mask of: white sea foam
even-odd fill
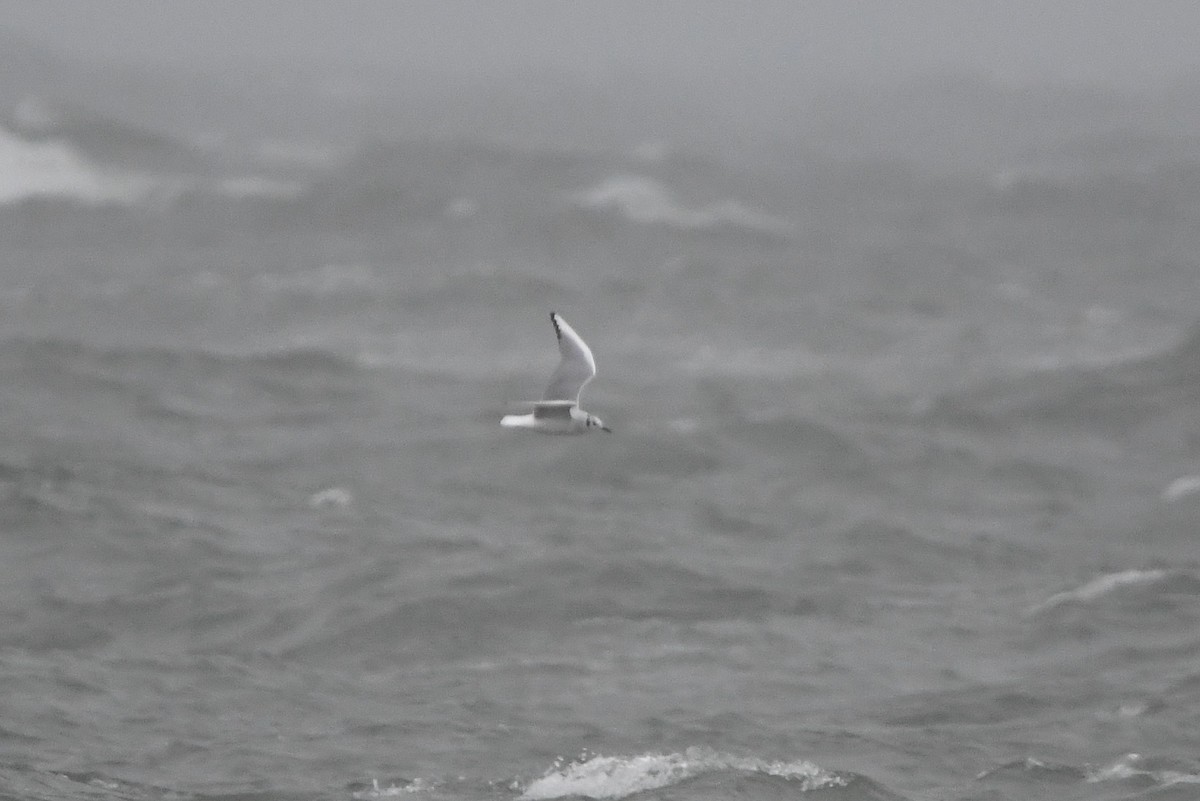
[[[692,208],[681,203],[665,185],[648,177],[633,175],[622,175],[609,178],[590,188],[574,193],[573,202],[585,209],[615,211],[633,223],[656,224],[690,230],[708,229],[725,225],[778,234],[786,233],[790,226],[783,220],[750,208],[735,200],[724,200]]]
[[[323,489],[313,493],[309,498],[308,503],[311,508],[344,508],[353,503],[353,495],[348,489],[337,486]]]
[[[1110,781],[1119,781],[1137,778],[1147,778],[1161,786],[1167,786],[1179,784],[1200,784],[1200,775],[1172,769],[1151,769],[1140,754],[1129,752],[1108,765],[1092,770],[1087,777],[1087,782],[1096,783]]]
[[[1125,588],[1151,585],[1162,581],[1171,575],[1171,571],[1157,568],[1153,569],[1132,569],[1098,576],[1076,588],[1057,593],[1031,608],[1028,614],[1035,614],[1070,603],[1084,603],[1093,601]]]
[[[385,787],[381,786],[378,779],[373,779],[371,788],[353,792],[353,797],[357,799],[370,799],[403,797],[432,790],[433,784],[419,778],[400,785],[393,783]]]
[[[1176,479],[1163,490],[1161,494],[1162,499],[1169,502],[1177,501],[1183,498],[1200,492],[1200,475],[1187,475]]]
[[[597,799],[619,799],[641,792],[669,786],[699,775],[719,771],[732,771],[769,775],[799,782],[801,791],[844,785],[846,780],[807,761],[773,762],[751,757],[738,757],[698,748],[689,748],[684,753],[652,754],[623,757],[590,756],[566,765],[557,764],[543,776],[531,782],[525,789],[521,799],[554,799],[575,796]]]
[[[69,144],[58,140],[27,141],[0,128],[0,203],[10,203],[37,197],[55,197],[92,203],[116,202],[121,203],[135,203],[153,188],[152,183],[142,176],[106,171],[91,163]]]
[[[191,191],[199,191],[234,198],[268,197],[273,198],[294,198],[302,192],[304,186],[295,182],[272,179],[256,175],[232,175],[209,181],[182,174],[140,172],[97,164],[66,140],[53,138],[33,140],[25,139],[0,128],[0,203],[13,203],[35,198],[54,198],[92,204],[149,205],[164,205]]]

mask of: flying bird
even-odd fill
[[[551,312],[550,316],[558,342],[561,359],[541,400],[532,402],[532,413],[505,415],[499,423],[506,428],[522,428],[549,434],[580,434],[595,430],[612,432],[599,418],[579,408],[579,399],[583,388],[596,374],[595,360],[588,345],[557,312]]]

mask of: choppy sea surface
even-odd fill
[[[0,132],[0,797],[18,799],[699,799],[1200,799],[1200,292],[1200,159],[1123,170],[1109,162],[995,175],[764,151],[760,159],[681,155],[662,145],[606,152],[422,140],[289,148],[279,143],[190,143],[123,130],[114,121],[23,107]],[[549,312],[559,310],[592,345],[600,370],[584,399],[617,433],[558,439],[500,429],[498,417],[540,392],[556,362]]]

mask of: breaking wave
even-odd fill
[[[58,140],[30,141],[0,127],[0,203],[11,203],[38,197],[59,198],[91,204],[112,203],[130,204],[138,202],[154,190],[154,181],[147,176],[104,169],[90,161],[71,144]]]
[[[680,784],[699,776],[718,773],[771,777],[792,783],[799,792],[835,787],[845,787],[856,778],[827,771],[808,761],[774,762],[752,757],[739,757],[697,748],[689,748],[684,753],[650,754],[626,757],[587,756],[567,765],[557,764],[541,777],[529,783],[520,797],[528,801],[574,797],[598,799],[620,799],[642,792]]]
[[[667,186],[650,178],[634,175],[619,175],[607,179],[594,186],[575,193],[571,199],[581,209],[598,212],[614,212],[630,222],[649,225],[659,225],[682,230],[710,230],[728,228],[785,236],[790,228],[787,221],[748,207],[737,200],[724,200],[691,207],[678,200]]]
[[[1168,760],[1146,758],[1136,753],[1128,753],[1110,763],[1092,770],[1087,774],[1086,781],[1090,783],[1101,783],[1119,781],[1134,781],[1140,783],[1149,783],[1157,787],[1166,787],[1178,785],[1200,785],[1200,772],[1195,765],[1177,765]]]
[[[1061,607],[1092,604],[1107,599],[1127,596],[1130,602],[1153,600],[1158,597],[1179,594],[1200,595],[1200,579],[1189,571],[1161,568],[1146,569],[1132,569],[1100,575],[1075,588],[1059,592],[1030,608],[1028,614],[1035,615]]]
[[[88,205],[148,206],[164,207],[186,196],[200,194],[232,199],[296,197],[302,187],[294,181],[232,167],[182,141],[82,110],[56,108],[32,99],[20,104],[9,120],[0,120],[0,204],[11,204],[34,199],[60,200]]]

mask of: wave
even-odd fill
[[[1200,378],[1200,321],[1191,326],[1182,339],[1175,347],[1171,348],[1161,361],[1161,369],[1177,377],[1178,380],[1194,380]]]
[[[394,779],[383,782],[376,778],[371,780],[370,785],[359,783],[350,785],[347,789],[355,799],[372,799],[395,798],[429,793],[433,791],[444,790],[443,783],[419,778],[410,780],[406,779]]]
[[[582,460],[570,451],[555,451],[551,457],[554,474],[566,480],[584,485],[599,484],[617,487],[635,486],[648,477],[672,477],[686,479],[713,472],[725,465],[726,461],[714,439],[703,435],[681,436],[668,433],[646,433],[593,452],[587,460]],[[536,442],[529,447],[536,447]]]
[[[183,171],[161,172],[130,167],[108,165],[93,160],[69,140],[54,138],[30,141],[0,127],[0,206],[39,201],[55,201],[91,206],[139,207],[163,210],[176,205],[185,198],[214,197],[220,199],[246,200],[258,198],[275,200],[296,198],[304,188],[301,183],[251,173],[211,176]]]
[[[1035,564],[1042,556],[1037,550],[980,535],[965,541],[945,542],[921,535],[894,523],[868,519],[847,528],[838,538],[840,553],[835,565],[838,571],[851,575],[890,577],[906,585],[917,584],[926,585],[947,581],[958,581],[962,575],[993,569],[996,565]]]
[[[590,560],[563,558],[533,560],[513,566],[484,568],[425,591],[413,590],[411,581],[393,566],[375,565],[328,587],[328,610],[321,623],[307,633],[284,632],[276,648],[313,659],[348,653],[369,654],[381,648],[389,652],[411,648],[426,654],[432,649],[451,653],[474,652],[488,643],[509,641],[516,632],[563,630],[584,621],[673,621],[688,622],[757,619],[793,603],[788,590],[778,596],[760,587],[734,583],[716,573],[689,569],[664,561],[644,559],[616,559],[598,565]],[[408,560],[427,550],[438,551],[458,546],[437,539],[406,542],[401,548]],[[265,634],[258,640],[264,644],[272,638]]]
[[[0,767],[0,785],[15,795],[6,797],[18,797],[31,801],[166,801],[170,799],[183,799],[197,796],[161,786],[133,781],[94,771],[51,770],[18,764]]]
[[[1200,765],[1193,763],[1183,763],[1175,760],[1151,759],[1136,753],[1130,753],[1120,757],[1108,764],[1091,770],[1087,773],[1086,781],[1090,783],[1125,782],[1132,782],[1140,786],[1148,783],[1155,787],[1169,787],[1181,785],[1200,785]],[[1188,792],[1196,792],[1200,793],[1200,789]]]
[[[1015,779],[1025,783],[1032,779],[1037,781],[1058,784],[1073,784],[1084,780],[1087,775],[1086,770],[1067,764],[1048,762],[1032,757],[1027,757],[1019,760],[1015,760],[982,772],[976,778],[976,782],[993,783],[1003,780]]]
[[[177,369],[202,373],[220,369],[265,369],[278,372],[339,372],[358,370],[355,360],[329,350],[305,347],[235,353],[195,349],[175,349],[167,347],[100,347],[76,340],[49,338],[13,338],[0,343],[0,368],[22,366],[31,369],[63,370],[85,372],[90,366],[120,373],[137,368]]]
[[[345,229],[380,226],[392,229],[398,223],[470,226],[480,217],[509,221],[514,215],[549,210],[552,200],[568,189],[570,177],[592,164],[594,158],[544,151],[528,151],[463,141],[441,141],[406,140],[397,142],[368,141],[333,164],[311,173],[309,184],[288,210],[302,220],[324,220]]]
[[[877,464],[865,447],[848,434],[828,425],[792,415],[779,415],[758,419],[737,421],[722,427],[721,432],[737,444],[730,450],[734,453],[750,453],[755,460],[767,457],[776,459],[799,477],[821,477],[836,481],[870,482],[879,480]]]
[[[1162,490],[1161,497],[1165,502],[1176,502],[1200,492],[1200,475],[1188,475],[1177,478]]]
[[[657,753],[623,756],[606,756],[584,752],[575,760],[558,759],[543,775],[527,782],[519,779],[501,783],[508,790],[520,791],[516,801],[546,801],[563,798],[586,798],[606,801],[631,797],[709,799],[716,801],[733,797],[761,800],[794,798],[797,793],[816,793],[850,801],[904,801],[903,797],[856,773],[826,770],[807,760],[784,761],[734,755],[700,747],[691,747],[681,752]],[[479,791],[471,780],[461,776],[454,780],[398,779],[382,782],[378,780],[350,786],[352,797],[360,799],[394,798],[430,794],[446,798],[479,797]],[[488,782],[493,791],[501,782]]]
[[[625,172],[626,161],[610,156],[542,149],[527,150],[465,141],[436,142],[409,140],[391,143],[369,142],[335,163],[309,173],[313,179],[289,210],[306,219],[320,219],[355,227],[404,223],[453,225],[469,231],[482,224],[512,225],[515,220],[523,220],[522,227],[555,242],[573,230],[563,219],[606,220],[679,232],[737,233],[774,240],[790,238],[794,229],[790,221],[736,199],[720,196],[727,188],[729,174],[713,168],[696,179],[706,188],[693,189],[693,194],[714,198],[693,202],[678,198],[676,189],[659,179],[642,174]]]
[[[247,164],[227,165],[192,146],[169,137],[84,110],[53,107],[32,98],[19,105],[11,121],[0,121],[0,205],[40,200],[55,200],[88,205],[138,206],[164,209],[185,198],[209,195],[221,198],[290,198],[299,195],[304,183],[286,177],[274,177],[266,164],[262,173]]]
[[[1011,791],[1002,797],[1084,797],[1076,793],[1094,794],[1098,788],[1085,789],[1089,785],[1128,785],[1128,793],[1117,788],[1103,791],[1105,798],[1139,799],[1150,798],[1196,798],[1196,785],[1200,785],[1200,765],[1175,759],[1150,758],[1130,752],[1106,764],[1083,767],[1046,761],[1032,757],[1013,761],[983,772],[976,777],[976,783],[997,792],[1002,787]],[[1170,788],[1175,788],[1182,792],[1175,793]]]
[[[18,104],[8,125],[15,134],[31,142],[57,142],[66,144],[95,164],[144,171],[196,171],[206,166],[206,161],[197,149],[170,136],[99,113],[83,107],[48,102],[31,95]]]
[[[1171,482],[1160,494],[1160,500],[1140,522],[1134,534],[1138,542],[1157,545],[1184,546],[1195,541],[1196,533],[1200,528],[1200,483],[1197,476],[1188,475]]]
[[[306,152],[268,141],[256,146],[218,140],[193,142],[77,108],[63,109],[31,98],[12,119],[0,120],[0,205],[50,199],[88,206],[99,204],[177,212],[199,218],[276,224],[284,227],[319,224],[340,229],[394,228],[397,224],[455,226],[472,235],[523,220],[522,228],[556,240],[572,231],[562,218],[606,219],[673,231],[744,235],[773,241],[792,237],[792,222],[741,200],[722,196],[728,189],[728,173],[714,167],[697,178],[696,201],[679,198],[678,188],[650,175],[626,172],[629,159],[576,152],[496,146],[467,141],[372,141],[339,153],[310,147]],[[237,215],[216,204],[239,200]]]
[[[983,726],[1001,724],[1008,724],[1042,715],[1052,708],[1072,706],[1076,702],[1072,695],[1074,688],[1063,689],[1047,687],[1036,688],[1016,683],[1003,683],[994,685],[983,684],[947,690],[937,690],[900,695],[882,702],[876,715],[880,721],[890,726],[912,727],[923,729],[936,726],[950,728],[959,725]]]
[[[500,270],[488,265],[481,265],[473,269],[455,271],[440,275],[423,287],[405,289],[397,301],[414,310],[433,308],[461,308],[466,304],[483,308],[519,307],[535,299],[541,304],[563,302],[571,297],[573,288],[570,275],[541,275],[529,270],[519,268]]]
[[[1027,615],[1036,616],[1059,608],[1086,606],[1102,603],[1116,603],[1121,606],[1142,609],[1165,605],[1174,606],[1173,601],[1180,596],[1200,596],[1200,577],[1188,570],[1157,568],[1147,569],[1132,569],[1100,575],[1077,587],[1057,593],[1028,609]]]
[[[1037,423],[1074,428],[1092,429],[1113,434],[1127,434],[1143,425],[1194,419],[1200,412],[1200,396],[1194,391],[1200,380],[1200,323],[1193,325],[1178,344],[1159,354],[1096,368],[1069,367],[1059,370],[1044,370],[1014,379],[991,381],[980,387],[944,396],[930,406],[929,415],[962,425],[1007,426]]]
[[[91,162],[70,143],[60,140],[29,141],[0,126],[0,204],[9,204],[34,198],[55,198],[91,204],[136,204],[156,190],[154,179],[147,175],[107,169]]]
[[[503,779],[485,781],[462,777],[450,779],[400,778],[355,782],[343,788],[350,799],[426,798],[475,799],[502,796],[528,801],[581,798],[609,801],[630,798],[694,799],[700,801],[740,798],[762,801],[794,798],[799,794],[850,801],[904,801],[904,797],[858,773],[827,770],[807,760],[784,761],[742,756],[694,747],[679,753],[652,753],[613,757],[585,754],[570,762],[559,760],[541,776],[529,781]],[[1032,757],[1019,758],[979,773],[974,779],[975,790],[988,798],[1063,797],[1089,797],[1097,792],[1114,799],[1155,798],[1192,799],[1200,782],[1200,767],[1194,760],[1126,753],[1099,765],[1079,766]],[[3,785],[22,788],[21,797],[36,799],[163,799],[193,796],[185,790],[132,781],[93,771],[49,771],[14,763],[0,771]],[[253,795],[261,799],[327,797],[326,793],[262,787]],[[204,799],[246,798],[245,792],[208,792]]]
[[[361,263],[328,263],[312,268],[261,272],[255,276],[256,285],[268,294],[293,295],[306,295],[316,297],[345,294],[376,294],[386,286],[387,279],[373,265]]]
[[[138,417],[181,420],[238,419],[286,415],[307,407],[320,408],[332,400],[345,401],[355,385],[345,375],[362,370],[354,359],[328,350],[301,348],[239,354],[162,347],[104,348],[72,340],[46,339],[15,339],[0,343],[0,377],[21,387],[20,398],[49,397],[53,405],[64,404],[59,414],[73,415],[76,407],[91,405],[94,415],[113,414],[111,421],[125,426]]]
[[[547,449],[539,440],[520,443],[527,449],[531,459],[541,463],[539,470],[579,485],[637,486],[649,477],[694,478],[747,463],[778,465],[780,480],[823,480],[860,483],[883,482],[870,453],[851,436],[826,425],[789,414],[754,420],[737,420],[710,425],[692,418],[678,418],[660,431],[638,431],[636,436],[616,437],[593,450],[585,460],[570,449]],[[620,433],[620,420],[615,418],[608,421]]]
[[[747,206],[736,200],[715,201],[696,207],[684,205],[667,186],[651,178],[635,175],[617,175],[604,180],[594,186],[575,192],[570,199],[579,208],[591,212],[614,213],[626,221],[643,225],[658,225],[681,230],[700,231],[740,230],[754,233],[787,236],[791,227],[787,221]]]
[[[828,371],[831,365],[829,358],[798,346],[773,348],[760,346],[750,347],[733,347],[706,344],[690,348],[680,354],[679,363],[682,369],[699,375],[754,379],[759,380],[777,380],[783,377],[816,375]]]
[[[543,801],[562,798],[620,799],[668,787],[689,786],[688,797],[706,796],[721,797],[752,795],[783,796],[793,793],[838,788],[862,787],[870,781],[856,775],[831,772],[803,759],[791,762],[770,761],[754,757],[740,757],[700,748],[690,748],[682,753],[648,754],[633,756],[587,756],[565,765],[557,764],[540,777],[527,784],[520,797],[523,801]],[[696,779],[716,779],[716,786],[706,793],[697,793]],[[762,788],[751,789],[763,779],[768,784],[780,783],[777,791],[764,793]],[[889,794],[875,794],[874,798],[897,798]]]

